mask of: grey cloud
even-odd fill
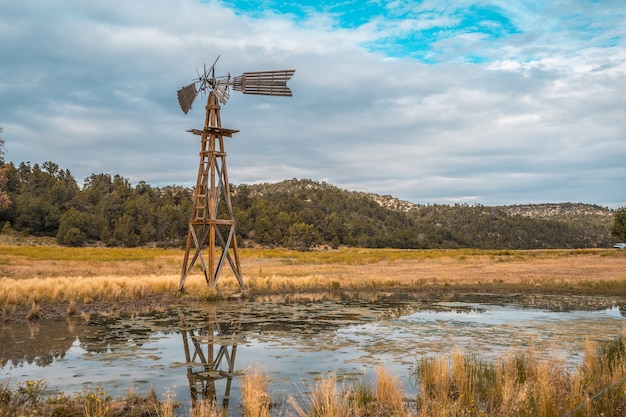
[[[340,187],[397,196],[417,203],[454,202],[501,204],[566,201],[611,204],[624,202],[626,107],[626,49],[618,43],[605,51],[585,46],[574,54],[570,41],[560,54],[558,42],[549,45],[550,35],[539,32],[519,34],[493,45],[479,43],[495,57],[504,51],[501,60],[482,65],[454,62],[427,65],[408,58],[390,59],[362,48],[357,33],[318,31],[314,23],[299,25],[278,14],[256,19],[234,13],[217,2],[180,1],[174,2],[63,2],[63,7],[50,2],[25,2],[0,5],[0,104],[0,124],[4,129],[8,161],[54,162],[72,171],[79,183],[93,172],[117,173],[136,182],[144,180],[157,186],[171,184],[192,185],[197,175],[199,141],[185,130],[202,127],[205,98],[199,97],[190,115],[182,114],[176,100],[176,90],[196,77],[196,69],[221,54],[217,72],[236,74],[248,70],[296,68],[296,75],[290,83],[294,98],[283,98],[234,95],[222,111],[222,125],[241,131],[226,143],[230,178],[234,183],[272,181],[295,177],[325,180]],[[599,29],[614,36],[623,34],[624,26]],[[530,20],[520,19],[520,27],[532,27]],[[523,54],[531,58],[514,60],[515,54]]]

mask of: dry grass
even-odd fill
[[[222,412],[214,401],[205,399],[197,402],[195,406],[191,410],[189,413],[189,417],[225,417],[228,415]]]
[[[557,356],[539,360],[531,349],[524,352],[513,352],[495,361],[487,361],[477,357],[469,357],[457,352],[450,357],[440,356],[425,358],[419,361],[416,371],[416,378],[420,386],[418,401],[419,416],[503,416],[555,416],[624,415],[626,404],[626,340],[623,336],[600,345],[588,343],[584,362],[579,369],[570,369]]]
[[[258,368],[253,368],[246,371],[241,379],[242,391],[242,399],[243,417],[270,417],[271,398],[268,392],[268,388],[270,380],[269,376],[262,370]]]
[[[20,279],[0,278],[0,303],[12,305],[19,304],[23,305],[33,301],[42,302],[58,302],[69,303],[79,301],[86,303],[101,300],[117,301],[122,300],[134,300],[156,294],[176,291],[178,287],[178,277],[172,276],[143,276],[139,277],[131,276],[105,276],[94,277],[68,277],[46,278],[28,278]]]
[[[381,366],[376,368],[376,386],[374,399],[370,403],[368,407],[365,407],[366,412],[373,408],[376,410],[375,415],[387,415],[397,417],[401,417],[408,416],[405,405],[404,391],[401,383],[398,377],[391,375]]]
[[[477,250],[424,250],[348,249],[302,252],[279,249],[242,249],[240,253],[245,284],[249,291],[257,294],[317,291],[391,289],[442,289],[516,291],[525,290],[569,293],[626,295],[626,251],[606,250],[485,251]],[[28,306],[33,302],[79,302],[135,300],[160,294],[177,292],[184,252],[176,249],[69,248],[50,246],[30,246],[0,245],[0,302],[6,313],[14,305]],[[186,292],[210,299],[217,295],[209,294],[198,264],[185,283]],[[226,266],[219,281],[219,291],[227,294],[239,292],[238,284]]]
[[[296,413],[297,417],[350,417],[352,414],[350,405],[351,389],[347,389],[343,387],[339,389],[337,383],[336,374],[330,374],[330,375],[318,381],[309,394],[304,396],[304,404],[300,404],[293,396],[289,401]]]
[[[404,392],[401,384],[398,378],[387,373],[383,366],[376,367],[376,387],[360,381],[350,386],[338,383],[335,374],[331,374],[324,378],[320,379],[310,392],[303,394],[301,402],[292,397],[288,400],[297,417],[401,417],[409,417],[410,415],[405,405]]]
[[[37,305],[33,300],[33,302],[29,311],[26,316],[27,320],[38,320],[40,317],[41,313],[41,309],[39,305]]]

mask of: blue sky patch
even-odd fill
[[[364,48],[394,57],[411,57],[429,63],[434,63],[447,54],[440,50],[439,42],[453,40],[450,44],[468,51],[466,61],[471,62],[483,62],[487,60],[477,51],[472,51],[471,41],[460,37],[468,35],[478,35],[468,39],[494,40],[521,32],[504,10],[496,6],[478,4],[460,8],[435,10],[424,8],[421,2],[394,2],[349,0],[341,2],[308,0],[299,2],[270,0],[261,1],[239,0],[232,0],[224,2],[237,13],[259,18],[269,11],[273,13],[293,16],[296,20],[305,20],[317,14],[324,14],[330,17],[334,28],[356,29],[374,20],[381,22],[379,36],[363,43]],[[413,29],[407,30],[405,23]]]
[[[262,16],[269,11],[278,14],[282,14],[295,16],[299,20],[303,20],[317,13],[327,14],[333,17],[337,22],[337,27],[350,28],[355,28],[370,21],[373,16],[385,15],[386,8],[378,2],[365,2],[357,0],[352,0],[340,2],[334,1],[317,1],[313,0],[293,2],[294,1],[286,1],[266,0],[262,1],[240,0],[230,0],[223,3],[231,8],[239,14],[246,14],[255,17]]]

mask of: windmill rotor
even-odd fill
[[[230,73],[224,76],[215,77],[215,66],[220,57],[219,55],[207,71],[205,63],[201,74],[197,69],[198,77],[192,83],[185,86],[178,90],[178,100],[182,111],[186,114],[191,108],[197,96],[200,92],[204,93],[208,91],[215,94],[221,104],[225,105],[230,97],[230,89],[246,94],[273,96],[292,96],[292,92],[286,83],[294,76],[295,70],[284,70],[253,72],[245,72],[242,74],[231,78]],[[199,87],[195,86],[199,83]]]

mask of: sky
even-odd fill
[[[175,92],[198,77],[197,72],[218,59],[214,74],[235,76],[247,71],[296,69],[289,83],[294,97],[268,97],[233,93],[221,110],[222,127],[241,131],[226,141],[228,177],[232,184],[275,182],[293,178],[327,182],[343,189],[387,195],[420,204],[466,204],[499,205],[580,202],[615,208],[626,205],[626,13],[623,0],[485,0],[309,1],[259,0],[26,0],[0,2],[0,118],[7,162],[41,164],[49,160],[70,171],[80,186],[90,174],[118,174],[135,184],[142,180],[155,187],[170,185],[194,186],[198,172],[200,141],[186,130],[203,128],[206,98],[200,95],[187,115],[180,110]]]

